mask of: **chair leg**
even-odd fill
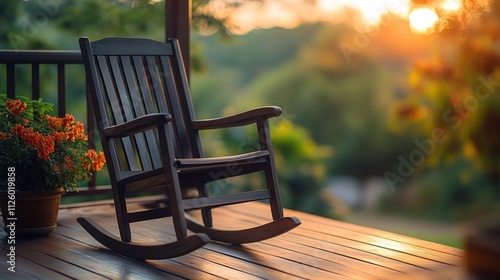
[[[271,193],[271,197],[269,201],[271,209],[273,220],[281,219],[284,215],[283,212],[283,208],[281,202],[278,180],[274,168],[274,164],[271,162],[265,171],[265,176],[267,187]]]
[[[116,216],[117,216],[117,221],[121,239],[124,242],[130,242],[132,237],[131,234],[130,224],[127,215],[127,210],[125,198],[125,194],[119,191],[118,188],[113,188],[113,192]]]
[[[257,122],[257,128],[259,136],[260,146],[262,150],[268,150],[269,154],[267,160],[268,161],[265,170],[264,169],[266,183],[267,187],[271,194],[270,203],[273,220],[277,220],[283,217],[283,210],[280,196],[278,180],[276,172],[274,156],[272,149],[272,141],[271,143],[269,124],[267,120]]]
[[[182,203],[182,198],[181,191],[178,179],[171,174],[176,171],[173,168],[165,173],[169,172],[167,180],[166,192],[169,199],[175,233],[178,240],[184,239],[187,235],[187,231],[186,220],[184,210]]]
[[[202,219],[205,226],[206,227],[212,227],[213,225],[212,215],[211,208],[206,207],[201,209]],[[198,189],[198,193],[200,197],[206,197],[209,195],[208,190],[208,184],[204,183],[206,184],[200,184],[197,189]]]
[[[160,126],[158,129],[158,134],[161,150],[161,156],[164,163],[163,167],[166,181],[166,193],[170,203],[171,215],[177,240],[183,239],[187,237],[187,230],[186,221],[182,199],[182,193],[177,172],[177,168],[175,165],[175,153],[171,143],[167,143],[167,139],[174,139],[174,135],[172,125],[165,126]]]

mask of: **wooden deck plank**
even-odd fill
[[[283,237],[282,239],[291,239],[295,235],[298,243],[304,240],[318,240],[323,241],[319,248],[332,246],[336,247],[336,252],[343,252],[351,256],[355,256],[362,253],[366,259],[366,253],[384,257],[384,261],[396,260],[400,265],[394,263],[389,267],[394,267],[394,265],[403,271],[407,271],[412,268],[419,267],[423,269],[442,264],[449,264],[454,265],[460,262],[462,258],[446,253],[430,253],[435,251],[403,243],[399,243],[389,239],[384,239],[380,237],[362,236],[354,232],[353,233],[343,230],[342,235],[335,231],[337,229],[327,225],[319,225],[301,217],[302,213],[296,213],[298,217],[305,221],[304,226],[296,229]],[[238,214],[239,209],[216,209],[220,215],[224,217],[224,221],[230,221],[230,227],[236,228],[246,221],[249,226],[267,221],[254,212],[250,216],[243,219]],[[228,220],[231,216],[235,220]],[[404,263],[410,265],[405,267]],[[378,256],[377,259],[382,259]],[[336,245],[341,244],[341,246]]]
[[[96,265],[101,264],[101,270],[102,268],[102,261],[116,260],[117,266],[116,271],[129,270],[130,266],[133,268],[135,276],[148,277],[147,279],[181,279],[187,276],[195,275],[204,279],[210,279],[209,275],[202,271],[200,273],[196,273],[191,268],[181,264],[179,264],[171,260],[165,260],[165,263],[162,268],[158,267],[152,270],[150,265],[148,263],[130,259],[121,256],[105,248],[89,235],[76,221],[76,216],[68,220],[64,219],[63,220],[59,219],[58,233],[71,239],[75,238],[75,241],[79,243],[83,251],[94,259],[99,260]],[[125,275],[134,279],[133,275]],[[106,219],[104,219],[99,222],[106,221]],[[124,270],[121,266],[124,266]]]
[[[147,261],[147,264],[164,271],[175,271],[175,274],[184,277],[193,277],[195,271],[198,271],[195,278],[212,279],[220,279],[219,275],[223,275],[229,279],[236,277],[240,279],[256,279],[250,274],[246,273],[242,270],[237,270],[226,263],[217,263],[212,260],[213,256],[210,256],[210,262],[208,266],[200,258],[200,249],[188,255],[169,260],[153,261]],[[151,244],[165,242],[170,242],[175,240],[173,233],[168,231],[168,227],[171,227],[171,221],[165,221],[166,219],[154,220],[156,221],[147,222],[140,224],[134,224],[132,228],[140,228],[142,233],[146,235],[136,239],[135,242],[145,242]],[[84,237],[79,239],[97,248],[103,248],[75,222],[70,222],[63,225],[65,227],[84,235]],[[106,214],[101,216],[99,220],[107,229],[118,235],[117,229],[110,226],[115,218],[106,210]],[[115,253],[108,251],[111,255]],[[107,249],[102,250],[107,251]]]
[[[188,255],[175,258],[174,260],[190,267],[194,270],[200,269],[202,266],[204,272],[216,275],[223,275],[229,279],[251,279],[255,277],[242,270],[225,269],[218,264],[214,266],[213,260],[213,256],[222,252],[234,260],[232,262],[239,262],[244,261],[252,265],[262,263],[266,263],[266,267],[270,269],[278,278],[288,274],[287,278],[292,277],[306,278],[311,275],[315,275],[318,277],[330,277],[338,272],[327,272],[314,266],[306,267],[302,266],[299,270],[295,271],[298,266],[297,262],[278,256],[254,250],[249,251],[247,245],[240,247],[217,243],[213,243],[205,246],[205,250],[198,250]],[[137,236],[136,242],[142,242],[150,244],[157,243],[166,242],[175,240],[171,228],[159,226],[161,224],[171,224],[164,219],[160,219],[153,222],[145,222],[140,225],[136,224],[132,228],[139,229],[143,232],[147,232],[149,236]],[[203,266],[201,259],[205,259],[205,265],[208,261],[208,266]],[[164,261],[155,261],[158,266]],[[336,279],[344,279],[338,274]],[[224,273],[216,270],[224,270]],[[108,230],[113,231],[113,229],[107,228]],[[353,279],[349,277],[345,279]],[[196,256],[199,258],[192,258]]]
[[[370,276],[370,272],[374,275],[392,273],[398,272],[392,268],[396,267],[400,264],[395,261],[390,263],[384,262],[385,266],[381,265],[374,260],[374,263],[370,263],[370,257],[373,259],[382,259],[370,256],[370,254],[365,252],[348,248],[324,241],[319,241],[313,238],[306,238],[302,235],[298,235],[293,231],[276,238],[253,244],[244,245],[245,248],[265,252],[270,252],[277,256],[283,255],[287,258],[292,255],[302,263],[325,270],[329,270],[334,266],[337,273],[346,272],[352,276],[360,277],[367,280]],[[234,228],[241,228],[253,226],[259,223],[254,222],[250,223],[240,220],[234,219],[229,219],[230,215],[225,214],[224,216]],[[313,255],[304,254],[304,252],[313,253]],[[406,272],[411,266],[405,266]],[[263,247],[262,245],[272,246],[270,247]],[[296,254],[303,254],[301,256]]]
[[[118,235],[113,205],[107,203],[90,207],[81,207],[61,209],[56,230],[48,237],[22,240],[16,245],[18,275],[8,272],[4,261],[1,267],[0,278],[7,276],[20,279],[222,279],[402,279],[427,272],[438,272],[453,280],[460,272],[463,251],[449,247],[395,234],[353,225],[291,210],[285,210],[286,215],[295,215],[303,221],[302,225],[288,233],[265,241],[237,246],[213,242],[187,255],[167,260],[139,261],[126,258],[106,249],[91,237],[75,220],[80,216],[91,216],[106,229]],[[258,225],[271,219],[267,204],[253,202],[248,204],[214,209],[214,222],[216,226],[228,228],[244,228]],[[161,243],[176,240],[170,218],[133,224],[134,242]],[[7,246],[5,233],[0,233],[0,253],[6,254]],[[200,217],[198,212],[191,213],[196,218]],[[142,207],[139,203],[132,207]]]
[[[336,229],[345,229],[349,231],[349,233],[362,233],[368,236],[378,237],[416,246],[430,250],[437,251],[462,257],[463,251],[459,249],[440,244],[402,235],[381,230],[357,225],[313,215],[288,209],[285,209],[285,215],[291,215],[300,216],[305,220],[311,223],[318,224],[320,226],[334,227]],[[247,214],[253,214],[258,217],[264,217],[267,215],[269,206],[263,202],[258,204],[252,205],[252,212]],[[227,206],[228,210],[239,212],[245,211],[242,208],[235,205]]]
[[[54,248],[51,243],[47,243],[44,239],[44,246],[37,246],[27,243],[17,245],[17,254],[24,256],[31,261],[70,278],[75,278],[77,277],[87,279],[107,279],[94,272],[87,267],[82,267],[71,263],[64,254],[66,251],[57,250],[59,248]],[[50,267],[45,266],[47,262],[50,263]],[[19,270],[25,270],[21,266]],[[36,242],[40,242],[38,239]],[[62,256],[65,259],[61,259]],[[43,259],[43,262],[39,261]]]
[[[25,280],[32,279],[40,279],[41,274],[48,279],[72,279],[58,272],[39,264],[34,262],[29,259],[19,255],[17,255],[16,258],[15,272],[11,272],[7,269],[11,266],[5,261],[0,262],[0,279],[21,279]],[[0,251],[1,256],[5,256],[8,252],[4,249],[3,245]]]
[[[343,262],[338,262],[333,258],[319,258],[316,254],[311,256],[303,253],[312,251],[310,247],[304,246],[298,249],[290,250],[292,248],[300,246],[300,244],[288,242],[286,246],[277,246],[276,242],[278,242],[286,236],[292,235],[292,233],[288,233],[279,238],[274,238],[267,241],[251,244],[246,244],[242,246],[243,250],[250,250],[263,253],[265,257],[274,258],[297,262],[301,265],[305,265],[312,268],[322,270],[341,275],[345,274],[354,279],[377,279],[377,273],[370,274],[361,269],[357,265],[352,258],[348,258]],[[240,219],[228,219],[232,216],[224,214],[225,220],[236,228],[246,228],[258,225],[260,222],[246,223]],[[162,237],[167,234],[173,235],[171,232],[159,231],[157,225],[152,228],[150,224],[141,225],[142,229],[150,229],[157,233],[161,232]],[[236,264],[246,261],[251,262],[250,258],[245,258],[237,260]],[[386,273],[395,273],[395,270],[390,270],[378,267]],[[207,261],[213,261],[213,255],[210,255]],[[233,250],[232,257],[237,257]],[[370,270],[373,271],[374,267],[370,267]],[[231,249],[235,246],[229,246]],[[315,248],[314,252],[318,252]],[[196,254],[197,251],[191,254]],[[221,250],[219,246],[219,251]]]
[[[290,235],[298,235],[301,237],[308,237],[313,240],[328,240],[330,244],[341,244],[342,246],[362,252],[367,252],[385,257],[383,261],[394,259],[399,262],[427,269],[444,264],[455,266],[461,264],[462,258],[455,254],[458,250],[452,250],[451,253],[446,253],[430,248],[415,245],[376,236],[371,236],[367,234],[360,235],[355,232],[351,232],[344,229],[339,233],[336,228],[330,225],[316,224],[307,218],[302,217],[307,214],[298,212],[297,216],[308,222],[307,225],[294,230]],[[225,217],[229,215],[238,215],[234,213],[239,210],[235,209],[231,209],[224,213]],[[259,219],[258,213],[253,212],[250,219],[255,220]],[[407,268],[403,268],[402,271],[407,271]],[[355,255],[355,253],[350,253],[350,255]],[[337,221],[331,222],[343,223]],[[321,219],[325,218],[315,217]]]
[[[199,274],[196,278],[201,278],[206,279],[211,275],[224,275],[224,278],[231,279],[251,279],[253,278],[274,279],[269,277],[274,275],[277,279],[288,273],[282,270],[282,267],[287,267],[282,264],[276,266],[262,267],[255,266],[256,262],[248,253],[245,249],[232,245],[214,243],[206,245],[205,247],[188,255],[165,261],[147,261],[159,268],[171,269],[171,267],[165,268],[167,262],[173,261],[191,269],[189,272],[181,275],[186,276],[192,275],[194,271],[198,270],[203,266],[203,270],[199,273],[207,273],[202,278]],[[164,219],[160,219],[153,222],[145,222],[140,224],[133,224],[132,229],[140,229],[142,233],[147,233],[147,236],[135,236],[135,242],[142,242],[150,244],[173,241],[176,240],[171,229],[171,221]],[[221,257],[226,258],[224,266],[234,268],[235,264],[241,265],[246,264],[238,269],[231,270],[225,269],[224,273],[213,269],[223,269],[218,262],[214,267],[214,260]],[[101,215],[100,222],[105,222],[103,226],[112,232],[118,234],[117,230],[108,225],[107,221],[111,216],[105,218]],[[99,244],[89,236],[84,240],[93,243],[99,248]],[[78,230],[85,234],[87,233],[77,224],[74,230]],[[254,274],[250,273],[246,269],[252,265]],[[295,275],[290,274],[286,278],[294,279]],[[199,259],[205,259],[205,265],[202,264]],[[265,256],[258,256],[258,260],[262,260]],[[272,260],[274,263],[279,262],[276,260]],[[297,277],[302,279],[304,277]]]

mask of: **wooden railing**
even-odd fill
[[[58,116],[64,116],[67,111],[66,73],[66,65],[70,65],[74,64],[83,66],[83,64],[80,51],[0,51],[0,67],[4,66],[6,74],[6,93],[9,98],[15,98],[17,94],[16,89],[16,67],[19,65],[31,65],[31,98],[36,99],[40,98],[41,88],[41,80],[40,65],[55,65],[57,69],[57,112]],[[86,119],[85,124],[88,134],[90,147],[95,147],[96,131],[93,110],[87,94]],[[91,195],[105,193],[109,193],[109,186],[96,186],[95,177],[89,183],[87,188],[82,188],[78,193],[79,196],[84,195]],[[23,92],[22,96],[26,96],[26,92]],[[67,193],[67,195],[72,195],[72,193]],[[27,66],[25,70],[30,69]]]

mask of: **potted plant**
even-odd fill
[[[15,227],[16,235],[46,235],[55,229],[60,198],[64,191],[76,189],[78,182],[90,179],[93,171],[101,170],[105,162],[103,153],[89,149],[83,123],[76,121],[70,113],[61,118],[48,115],[52,108],[52,104],[38,100],[31,100],[27,98],[20,98],[16,100],[9,99],[6,95],[0,93],[0,203],[4,224],[4,229],[9,232]]]

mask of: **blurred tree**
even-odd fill
[[[270,68],[249,85],[247,93],[258,93],[264,103],[271,103],[283,107],[294,123],[308,129],[313,137],[319,144],[330,145],[335,148],[335,156],[328,159],[329,175],[354,176],[363,180],[373,176],[382,176],[385,171],[393,167],[399,154],[410,147],[411,141],[409,137],[391,131],[387,125],[392,102],[397,98],[395,92],[406,89],[399,88],[400,80],[403,76],[398,73],[405,67],[400,65],[390,68],[377,60],[375,45],[365,49],[354,59],[348,60],[339,46],[360,33],[350,25],[325,25],[315,31],[308,41],[303,41],[292,59]]]
[[[488,175],[490,183],[479,186],[485,188],[488,184],[494,188],[497,199],[500,198],[500,134],[497,130],[500,126],[500,53],[498,47],[500,43],[500,1],[493,1],[489,11],[475,18],[470,15],[449,19],[450,27],[440,34],[441,39],[435,54],[432,58],[416,61],[408,79],[415,93],[398,105],[395,111],[399,119],[418,125],[427,132],[428,138],[429,159],[426,163],[433,164],[458,162],[462,157],[475,162],[475,170]],[[438,132],[442,134],[441,140],[437,141],[431,136]],[[463,176],[464,170],[457,174],[464,184],[467,176]],[[478,1],[465,1],[465,6],[472,5]],[[463,10],[466,15],[472,10]],[[466,24],[462,21],[467,18]]]

